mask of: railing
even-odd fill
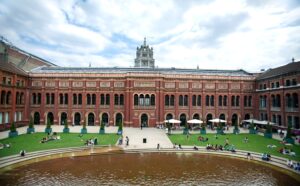
[[[281,111],[281,108],[279,107],[271,107],[271,111]]]
[[[285,110],[287,112],[298,112],[299,110],[299,108],[293,107],[286,107]]]
[[[134,109],[143,110],[144,109],[148,110],[152,110],[155,109],[155,106],[134,106]]]
[[[266,108],[267,107],[259,107],[259,110],[264,110],[265,112]]]

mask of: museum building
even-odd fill
[[[35,124],[45,124],[48,120],[55,125],[62,125],[66,120],[69,124],[80,125],[99,125],[103,122],[107,125],[113,126],[122,121],[124,126],[137,127],[141,125],[148,127],[154,127],[168,119],[174,118],[182,121],[182,125],[188,119],[201,119],[206,123],[213,118],[225,119],[229,124],[239,123],[243,120],[252,118],[273,122],[279,126],[286,127],[289,122],[295,130],[300,128],[300,111],[299,107],[300,89],[300,62],[293,61],[289,64],[257,73],[249,73],[243,70],[208,70],[199,68],[191,69],[167,68],[159,68],[155,66],[154,51],[147,44],[145,39],[143,44],[137,48],[134,66],[130,68],[108,67],[61,67],[14,46],[2,38],[0,44],[0,131],[8,128],[13,121],[19,126],[27,125],[31,116]]]

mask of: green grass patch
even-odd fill
[[[115,134],[84,134],[81,138],[78,133],[58,133],[58,136],[60,136],[60,140],[55,140],[49,141],[45,143],[40,143],[41,139],[48,135],[44,133],[35,133],[33,134],[25,134],[12,138],[8,138],[0,140],[0,143],[5,144],[10,144],[11,147],[9,148],[0,149],[0,157],[2,157],[17,154],[22,150],[25,150],[26,152],[30,152],[42,150],[61,148],[70,147],[75,147],[84,146],[85,141],[89,139],[97,137],[98,141],[98,145],[107,145],[111,144],[112,145],[116,144],[117,140],[119,136]]]
[[[269,154],[281,157],[292,159],[298,161],[300,161],[300,146],[296,145],[291,146],[287,146],[280,143],[280,141],[273,139],[269,139],[259,135],[251,134],[240,134],[236,135],[234,134],[218,135],[218,139],[215,138],[215,134],[211,134],[201,135],[201,136],[205,138],[207,137],[209,139],[208,142],[201,142],[197,140],[200,135],[194,134],[190,135],[188,139],[186,135],[178,134],[174,134],[169,136],[169,137],[173,144],[175,143],[177,144],[193,146],[194,145],[201,146],[205,146],[209,143],[215,145],[215,144],[222,145],[223,145],[224,147],[226,138],[230,139],[229,140],[229,144],[231,144],[235,145],[236,149],[245,150],[261,153],[269,153]],[[284,146],[296,152],[296,157],[295,157],[288,155],[284,155],[279,152],[279,149],[284,147]],[[248,143],[244,143],[244,139],[246,136],[249,140]],[[273,148],[269,148],[267,146],[269,145],[274,145],[277,147]]]

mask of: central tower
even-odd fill
[[[146,38],[144,38],[144,44],[139,47],[137,47],[136,56],[134,67],[149,68],[154,68],[155,64],[155,61],[153,57],[153,50],[152,46],[150,49],[149,47],[146,43]]]

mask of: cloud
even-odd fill
[[[158,0],[152,1],[135,0],[127,1],[68,0],[60,1],[56,0],[50,1],[19,0],[14,1],[4,0],[0,5],[0,22],[2,26],[0,34],[22,49],[62,66],[88,66],[90,62],[94,66],[133,66],[136,47],[142,44],[143,38],[147,37],[148,44],[154,48],[154,56],[156,60],[156,65],[161,67],[196,68],[198,64],[200,68],[233,69],[243,69],[251,71],[257,71],[261,68],[271,68],[285,64],[293,57],[300,60],[300,18],[300,4],[298,0],[260,1],[237,1],[231,0],[223,1],[219,0],[209,1],[178,1],[167,0],[163,2]]]

